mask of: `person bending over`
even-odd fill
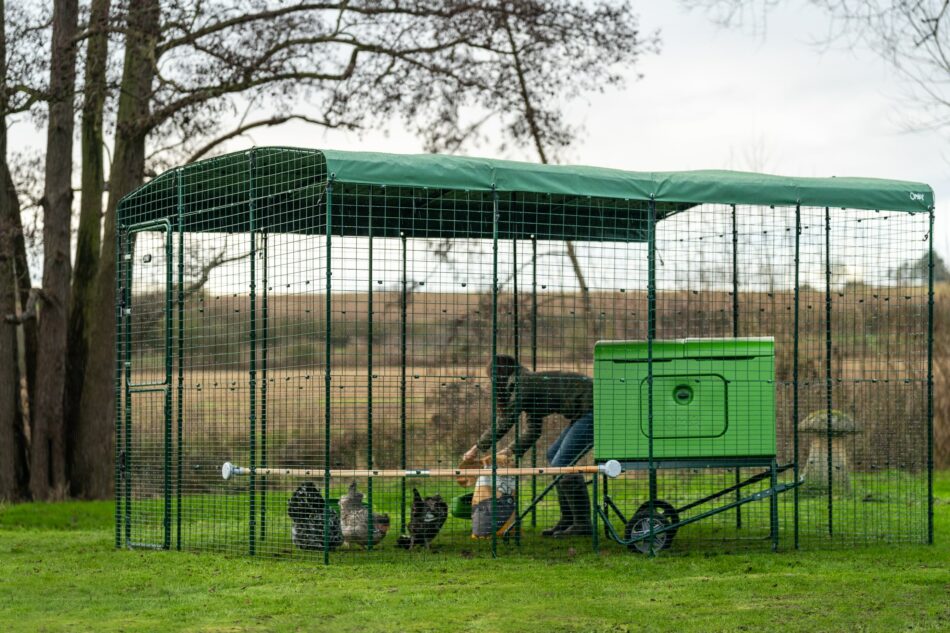
[[[508,448],[519,460],[542,434],[544,418],[558,413],[568,420],[569,424],[546,452],[549,465],[557,467],[573,465],[593,447],[593,380],[584,374],[561,371],[545,371],[533,372],[523,368],[512,356],[500,355],[495,358],[497,386],[497,413],[494,438],[496,445],[517,423],[522,413],[526,414],[527,422],[525,432],[515,439]],[[559,537],[591,535],[590,503],[583,474],[571,474],[560,477],[557,484],[560,519],[552,528],[543,531],[541,535]],[[480,452],[490,451],[492,443],[492,429],[488,428],[462,459],[476,459]],[[492,367],[489,363],[488,374],[491,379]]]

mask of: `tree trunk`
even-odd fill
[[[93,467],[84,455],[97,453],[96,443],[102,440],[82,427],[79,414],[88,347],[86,326],[91,314],[92,290],[99,259],[103,192],[104,187],[103,140],[103,111],[106,94],[106,65],[108,49],[108,23],[111,0],[93,0],[90,12],[90,29],[93,33],[88,40],[85,65],[84,94],[81,124],[81,193],[80,212],[69,319],[65,407],[67,430],[67,462],[72,495],[88,496],[87,485]]]
[[[25,308],[32,292],[32,281],[26,247],[26,240],[23,229],[19,206],[12,177],[8,168],[6,172],[9,198],[16,206],[12,208],[8,219],[12,227],[13,256],[16,290],[20,308]],[[24,427],[30,424],[29,411],[32,404],[35,390],[37,327],[35,320],[31,319],[20,324],[22,335],[20,354],[25,375],[20,377],[26,388],[22,399],[23,421]]]
[[[74,120],[73,105],[75,86],[76,45],[78,10],[78,0],[55,0],[53,10],[53,32],[49,88],[50,92],[44,195],[42,201],[44,213],[43,244],[44,252],[43,299],[38,328],[36,404],[32,437],[30,490],[34,499],[62,499],[67,493],[65,461],[65,428],[63,415],[67,318],[71,266],[70,259],[70,228],[72,193],[71,181]]]
[[[0,321],[0,500],[16,500],[19,496],[15,466],[16,462],[16,428],[19,423],[17,407],[18,389],[16,335],[16,328],[12,325]],[[16,312],[16,306],[12,252],[12,242],[9,224],[6,220],[8,201],[3,190],[1,194],[0,205],[4,207],[0,215],[0,317]],[[1,169],[6,170],[5,160]]]
[[[16,327],[5,322],[6,315],[17,312],[16,277],[14,258],[14,235],[18,225],[11,218],[19,215],[19,206],[7,161],[6,111],[8,104],[4,94],[0,94],[0,177],[0,501],[14,501],[22,498],[22,438],[18,430],[22,424],[19,414],[19,386]],[[0,85],[6,86],[7,78],[5,28],[5,2],[0,0]]]
[[[129,6],[124,65],[116,125],[114,158],[110,172],[109,198],[104,219],[102,247],[87,322],[89,349],[80,407],[80,425],[88,441],[83,440],[83,496],[89,498],[105,498],[111,494],[113,484],[115,335],[115,250],[116,210],[119,199],[142,182],[144,175],[146,135],[149,131],[144,123],[148,114],[154,76],[154,63],[159,30],[160,7],[158,0],[135,0]]]
[[[518,79],[519,91],[524,109],[523,113],[539,159],[544,164],[548,165],[549,161],[529,89],[528,82],[509,21],[506,14],[504,25],[510,47],[510,51],[514,70]],[[578,284],[582,299],[586,326],[589,332],[599,333],[594,317],[590,294],[573,241],[567,239],[565,243],[568,257]]]
[[[16,333],[16,326],[5,322],[6,315],[17,313],[16,287],[13,254],[13,236],[15,228],[9,218],[11,213],[19,213],[15,195],[8,183],[12,184],[6,160],[6,123],[0,120],[0,148],[2,152],[0,159],[0,501],[18,500],[21,496],[17,468],[21,446],[18,430],[21,424],[19,413],[19,384]],[[0,13],[4,9],[0,1]],[[0,28],[0,38],[4,37]]]
[[[590,294],[573,241],[569,240],[565,242],[567,254],[580,289],[587,328],[587,329],[597,335],[601,334],[597,319],[594,314]]]

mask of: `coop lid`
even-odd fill
[[[655,360],[694,358],[744,358],[770,356],[774,355],[774,337],[747,337],[745,338],[692,338],[665,340],[654,340],[652,353]],[[629,341],[600,341],[595,344],[594,353],[595,361],[643,362],[649,358],[648,342],[644,340],[631,340]]]
[[[253,200],[258,227],[296,233],[319,233],[325,229],[322,216],[326,183],[332,179],[337,193],[345,201],[353,235],[366,234],[370,210],[376,208],[374,234],[419,237],[492,238],[490,191],[498,191],[503,223],[498,237],[515,237],[536,232],[539,238],[644,241],[647,201],[655,199],[658,218],[702,203],[721,204],[827,207],[888,211],[925,212],[935,204],[931,187],[921,183],[867,178],[800,178],[726,171],[638,172],[587,166],[547,165],[501,160],[427,154],[409,155],[266,147],[204,160],[166,172],[123,198],[118,211],[121,225],[183,216],[186,231],[246,231]],[[397,197],[402,203],[394,210],[390,199],[383,214],[381,187],[415,187],[425,191],[417,205],[417,195]]]

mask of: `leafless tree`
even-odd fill
[[[101,221],[103,198],[105,188],[104,133],[104,118],[106,101],[109,95],[108,73],[111,0],[92,0],[89,13],[85,54],[80,132],[81,146],[81,189],[75,261],[71,290],[66,358],[65,408],[64,412],[67,438],[67,463],[70,479],[75,481],[76,493],[83,493],[86,479],[83,475],[97,468],[87,461],[87,444],[79,418],[79,406],[85,372],[85,361],[88,350],[87,322],[96,316],[92,313],[91,291],[101,247]]]
[[[18,399],[18,385],[16,329],[0,321],[0,500],[16,499],[20,496],[16,465],[16,454],[21,445],[15,435],[20,425]],[[7,133],[6,110],[9,105],[9,97],[5,89],[0,106],[5,114],[0,122],[0,152],[3,158],[0,168],[0,317],[16,312],[15,266],[13,259],[13,236],[15,229],[11,221],[14,216],[19,221],[19,208],[11,176],[6,162],[7,148]],[[3,0],[0,0],[0,83],[5,88],[8,84],[5,13]]]
[[[912,128],[950,129],[950,9],[950,4],[945,0],[799,0],[795,4],[814,6],[828,15],[828,31],[815,42],[821,46],[836,44],[866,47],[893,66],[910,84],[909,96],[921,106],[921,115],[907,120]],[[757,30],[765,29],[769,12],[781,5],[793,4],[790,0],[680,0],[688,7],[707,11],[718,23],[729,26],[749,26]]]
[[[557,15],[545,15],[540,20],[528,3],[503,3],[495,17],[495,28],[486,30],[492,37],[485,47],[494,52],[494,69],[489,78],[499,77],[496,90],[483,89],[471,100],[481,104],[483,111],[504,113],[502,119],[510,138],[533,147],[540,162],[547,164],[558,157],[559,151],[573,142],[580,131],[564,119],[563,102],[622,86],[641,56],[658,50],[659,40],[657,33],[641,35],[637,18],[628,3],[598,3],[582,6],[561,6]],[[439,139],[430,138],[430,146],[465,142],[490,117],[482,117],[466,127],[459,124],[459,103],[467,103],[459,97],[444,100],[440,118]],[[586,323],[595,329],[598,322],[594,317],[589,289],[573,240],[565,241],[566,253],[581,294]],[[561,63],[552,65],[555,58]]]
[[[36,404],[32,430],[30,492],[34,499],[63,498],[67,492],[64,411],[65,356],[71,271],[70,232],[72,196],[72,156],[74,121],[75,70],[77,57],[78,0],[55,0],[53,4],[52,42],[51,48],[44,195],[42,201],[44,222],[43,235],[43,302],[38,326]]]
[[[485,139],[504,149],[508,143],[531,144],[546,162],[577,137],[563,116],[566,101],[619,84],[642,53],[655,49],[655,36],[640,37],[635,14],[627,2],[564,0],[356,0],[329,2],[292,2],[288,0],[212,0],[195,4],[162,0],[57,0],[50,15],[44,5],[0,6],[7,21],[5,33],[19,44],[5,51],[0,104],[4,121],[27,114],[49,129],[43,177],[43,289],[32,289],[17,194],[2,134],[0,239],[13,247],[13,259],[0,260],[0,309],[15,314],[25,337],[26,383],[32,396],[19,406],[16,429],[29,429],[23,416],[33,402],[42,441],[33,441],[33,459],[51,456],[52,470],[36,462],[34,496],[43,497],[65,491],[67,477],[73,494],[90,498],[108,495],[112,486],[113,306],[116,207],[122,196],[165,167],[206,156],[248,131],[301,120],[324,128],[358,129],[401,118],[422,136],[430,149],[455,150]],[[71,146],[77,54],[82,62],[80,125],[80,193],[75,266],[71,274],[69,253]],[[0,366],[16,356],[9,336],[0,338]],[[35,320],[22,312],[31,297],[41,299]],[[35,327],[42,329],[43,350],[36,352]],[[45,368],[37,382],[34,366],[38,362]],[[64,398],[46,396],[66,390]]]
[[[125,64],[116,120],[115,148],[103,234],[114,234],[116,202],[146,176],[147,144],[154,143],[153,161],[170,156],[202,155],[236,132],[218,123],[249,103],[278,110],[247,119],[238,127],[245,129],[299,114],[298,105],[304,99],[317,114],[308,117],[322,127],[356,127],[401,116],[423,133],[430,148],[459,146],[473,128],[462,121],[475,110],[478,120],[500,119],[504,139],[538,141],[559,148],[570,140],[571,129],[561,120],[563,99],[620,82],[623,66],[634,63],[648,43],[639,38],[635,16],[627,3],[588,3],[569,0],[480,1],[374,0],[293,4],[252,0],[193,4],[138,0],[127,5]],[[79,424],[100,447],[111,430],[111,375],[112,368],[114,247],[109,239],[103,242],[97,272],[88,340],[98,342],[89,348]],[[514,60],[519,59],[521,78],[530,79],[537,98],[525,103]],[[89,490],[108,490],[112,471],[104,469]]]
[[[0,125],[0,499],[19,499],[28,495],[29,399],[21,394],[20,385],[32,385],[35,370],[36,325],[32,320],[17,326],[6,323],[6,316],[19,312],[30,297],[30,274],[18,193],[8,159],[7,136],[8,127],[16,118],[29,112],[46,98],[45,88],[36,80],[44,68],[43,57],[31,53],[43,47],[48,18],[41,12],[35,14],[19,3],[10,9],[0,0]],[[18,43],[13,47],[6,47],[7,39]]]

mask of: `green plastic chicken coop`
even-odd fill
[[[743,338],[739,339],[698,339],[653,341],[652,346],[646,341],[610,341],[597,343],[594,350],[595,406],[595,456],[596,460],[642,461],[651,458],[649,439],[653,440],[652,457],[658,459],[745,458],[774,458],[776,449],[774,338]],[[653,406],[649,406],[651,391]]]

